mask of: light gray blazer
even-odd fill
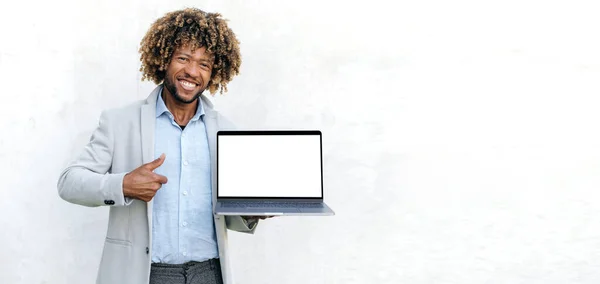
[[[72,203],[92,207],[110,205],[108,228],[96,284],[145,284],[149,282],[152,248],[152,201],[147,203],[136,199],[124,198],[122,187],[124,175],[138,167],[154,160],[154,140],[156,100],[162,85],[159,85],[146,99],[121,108],[104,111],[101,115],[99,125],[82,153],[61,173],[58,183],[58,192],[61,198]],[[227,256],[227,228],[236,231],[251,233],[256,229],[256,225],[249,228],[244,220],[238,216],[224,217],[214,215],[214,221],[224,284],[233,284],[232,274]],[[215,110],[206,97],[201,96],[205,111],[205,122],[208,135],[212,171],[213,205],[216,198],[216,154],[216,131],[223,129],[233,129],[233,125]]]

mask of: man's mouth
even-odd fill
[[[178,80],[179,84],[181,85],[183,89],[189,91],[193,91],[198,85],[194,83],[188,81],[182,80]]]

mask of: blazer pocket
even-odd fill
[[[130,241],[117,239],[108,237],[106,237],[106,242],[109,243],[117,245],[126,246],[130,247],[133,244]]]

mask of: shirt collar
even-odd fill
[[[168,109],[162,98],[162,92],[164,88],[164,87],[159,91],[158,95],[156,109],[156,116],[157,118],[166,112],[167,113],[169,117],[173,118],[172,114]],[[198,106],[195,115],[192,117],[191,121],[193,121],[198,120],[201,116],[205,114],[203,103],[201,98],[198,98]]]

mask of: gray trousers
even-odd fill
[[[150,284],[223,284],[220,264],[219,259],[213,259],[202,262],[189,262],[177,265],[171,264],[154,263],[151,265]]]

